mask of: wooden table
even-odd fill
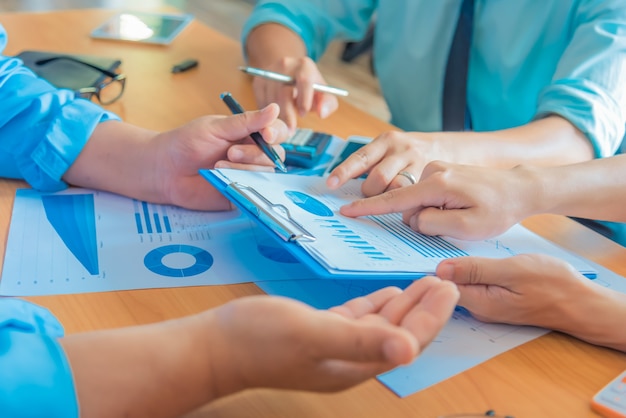
[[[550,333],[448,380],[401,400],[374,379],[353,389],[337,394],[316,394],[267,390],[249,391],[218,401],[189,416],[277,417],[429,417],[462,412],[479,412],[491,409],[518,417],[586,417],[595,415],[589,408],[589,400],[596,391],[626,367],[626,354],[590,345],[558,333]],[[235,69],[243,62],[238,43],[195,21],[169,46],[156,46],[89,39],[88,32],[115,12],[100,10],[83,10],[48,13],[0,13],[0,21],[9,34],[9,43],[5,53],[9,55],[28,49],[93,54],[122,58],[122,69],[128,76],[127,89],[123,98],[109,108],[131,123],[160,130],[171,129],[203,114],[228,114],[218,95],[223,91],[229,90],[249,109],[255,108],[249,79]],[[190,314],[216,306],[237,297],[262,293],[254,284],[128,291],[28,298],[50,309],[64,324],[68,333],[147,323]],[[540,235],[626,276],[626,250],[562,216],[535,216],[524,224]],[[390,126],[342,102],[338,113],[323,121],[311,115],[301,120],[301,126],[327,131],[345,138],[349,135],[374,136]],[[0,263],[3,259],[15,189],[26,185],[22,182],[0,179]],[[171,65],[187,58],[197,58],[200,62],[198,69],[175,75],[170,73]]]

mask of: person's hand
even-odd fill
[[[420,180],[417,184],[391,190],[379,195],[355,201],[341,208],[341,214],[352,217],[399,212],[403,212],[403,221],[416,231],[428,235],[444,235],[456,238],[473,240],[484,239],[503,233],[513,225],[533,213],[534,179],[531,169],[522,166],[507,170],[460,165],[436,161],[430,163],[424,168]]]
[[[218,116],[207,116],[199,118],[179,128],[158,134],[152,141],[156,153],[153,175],[164,195],[160,201],[193,209],[214,210],[223,210],[231,207],[227,199],[214,189],[199,175],[198,170],[202,168],[229,168],[274,171],[274,165],[270,160],[249,137],[250,133],[259,131],[268,143],[277,144],[286,138],[288,134],[284,123],[277,119],[279,108],[274,104],[266,107],[261,110],[228,117]],[[276,145],[275,148],[284,159],[284,149]]]
[[[313,90],[313,84],[327,84],[315,63],[309,57],[295,58],[286,57],[264,69],[288,75],[294,78],[295,82],[293,86],[259,77],[253,78],[253,88],[259,108],[271,103],[277,103],[280,107],[280,117],[287,125],[292,134],[297,126],[297,117],[306,115],[309,111],[314,111],[320,118],[326,118],[338,108],[338,99],[331,94],[318,92]]]
[[[535,254],[524,254],[504,259],[493,259],[474,257],[464,257],[442,261],[437,268],[437,277],[455,282],[460,293],[459,305],[465,307],[473,316],[482,321],[537,326],[564,332],[591,343],[608,346],[622,350],[626,350],[626,335],[623,324],[623,316],[626,309],[626,296],[598,284],[582,275],[566,262],[550,256]]]
[[[212,345],[211,356],[214,361],[214,374],[219,385],[217,397],[247,388],[264,387],[299,390],[328,391],[341,390],[357,384],[397,366],[411,362],[435,337],[450,317],[458,298],[458,293],[454,285],[434,277],[425,277],[415,282],[403,291],[390,287],[350,301],[328,311],[316,310],[302,303],[284,298],[259,296],[236,300],[208,313],[216,320],[216,334],[211,337]]]
[[[333,170],[327,180],[327,186],[331,189],[337,189],[351,179],[367,173],[367,179],[363,182],[362,191],[365,196],[373,196],[395,188],[411,185],[411,181],[406,177],[398,174],[403,171],[411,174],[415,178],[419,178],[425,165],[429,162],[435,160],[451,160],[442,145],[440,146],[435,133],[425,133],[390,131],[377,136],[373,141],[357,150]]]

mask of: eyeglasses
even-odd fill
[[[68,56],[56,56],[35,61],[35,65],[45,65],[57,60],[69,60],[88,67],[103,74],[105,78],[95,86],[80,88],[75,92],[77,96],[89,99],[95,96],[100,104],[105,105],[111,104],[120,98],[124,92],[126,77],[124,74],[119,74],[99,67],[75,58]]]

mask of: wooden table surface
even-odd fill
[[[589,408],[589,402],[594,393],[626,367],[626,355],[612,350],[596,347],[558,333],[551,333],[512,350],[448,380],[403,399],[399,398],[374,379],[348,391],[336,394],[320,394],[267,390],[248,391],[215,402],[188,416],[247,417],[430,417],[456,413],[492,410],[517,417],[583,417],[596,416]],[[121,69],[128,77],[124,98],[108,107],[129,122],[148,128],[162,130],[171,129],[204,114],[228,114],[218,94],[230,90],[246,109],[255,107],[249,78],[236,70],[243,61],[238,43],[195,21],[168,46],[149,45],[89,39],[88,33],[115,12],[108,10],[82,10],[47,13],[0,13],[0,22],[10,34],[5,56],[29,49],[119,57],[123,62]],[[29,299],[50,309],[62,321],[68,333],[147,323],[190,314],[216,306],[237,297],[262,293],[253,283],[236,285],[126,291],[89,294],[35,297]],[[626,275],[626,248],[619,246],[566,218],[542,214],[523,223],[537,233],[622,275]],[[324,121],[309,115],[299,125],[333,133],[344,138],[350,135],[374,136],[391,126],[341,102],[340,111]],[[3,259],[15,190],[26,185],[21,181],[0,180],[0,263]],[[182,74],[170,74],[170,66],[187,58],[196,58],[201,62],[197,69]]]

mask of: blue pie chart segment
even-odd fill
[[[159,275],[176,278],[191,277],[205,272],[212,266],[214,260],[210,253],[203,249],[194,246],[186,245],[167,245],[151,250],[144,258],[144,265],[151,271]],[[192,256],[196,261],[187,267],[171,266],[167,266],[163,261],[164,257],[178,254],[184,254]]]
[[[333,211],[323,203],[313,197],[301,192],[297,191],[288,191],[290,190],[284,192],[287,197],[295,204],[304,210],[310,213],[318,216],[329,217],[333,216]]]

